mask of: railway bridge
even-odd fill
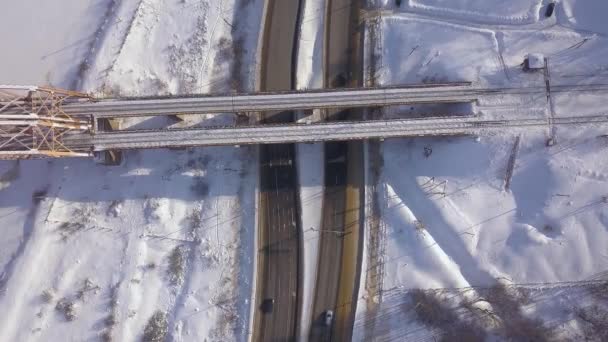
[[[141,116],[178,115],[216,113],[246,113],[271,111],[388,106],[433,103],[451,103],[474,102],[480,97],[493,95],[543,93],[545,88],[477,88],[468,83],[451,83],[334,90],[175,97],[125,98],[98,99],[84,93],[34,86],[0,86],[0,158],[11,159],[38,157],[85,157],[101,151],[131,149],[202,146],[290,143],[299,143],[425,136],[468,135],[508,128],[520,129],[553,125],[595,125],[608,123],[608,116],[604,115],[495,120],[477,116],[334,122],[302,124],[264,125],[179,129],[101,131],[96,123],[101,119]],[[553,92],[568,91],[607,91],[608,85],[564,86],[553,86]]]

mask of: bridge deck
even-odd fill
[[[403,119],[368,121],[337,122],[265,126],[210,128],[169,130],[125,131],[105,132],[92,135],[88,134],[66,135],[63,141],[70,149],[80,151],[92,150],[97,151],[120,149],[132,149],[203,146],[290,143],[303,143],[327,141],[361,140],[366,139],[431,136],[449,136],[482,134],[507,128],[522,129],[552,125],[608,125],[608,116],[563,117],[554,119],[540,118],[497,120],[485,120],[481,117],[469,117],[452,117],[417,119]]]
[[[441,85],[426,85],[334,90],[310,90],[306,91],[208,96],[153,98],[133,99],[106,99],[93,102],[78,102],[63,105],[63,112],[75,116],[92,115],[99,118],[106,117],[147,116],[178,114],[256,112],[332,108],[347,108],[426,103],[457,102],[469,102],[477,100],[477,95],[468,83],[450,83]]]

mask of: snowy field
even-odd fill
[[[355,338],[361,340],[433,340],[447,336],[459,340],[483,340],[484,336],[502,339],[530,337],[537,341],[553,338],[561,340],[604,340],[608,321],[606,275],[608,267],[608,166],[605,153],[608,143],[605,130],[592,127],[586,129],[560,128],[555,133],[555,145],[547,146],[550,130],[533,130],[519,136],[506,131],[492,136],[390,140],[381,146],[382,163],[378,193],[383,233],[381,262],[384,268],[381,297],[375,298],[376,306],[366,305],[367,293],[362,290],[355,326]],[[380,84],[459,81],[470,81],[487,86],[544,86],[544,73],[523,73],[520,63],[529,52],[542,52],[548,59],[551,84],[605,84],[608,41],[605,22],[599,14],[608,9],[602,1],[565,1],[558,4],[554,18],[544,18],[545,1],[409,0],[397,9],[393,1],[386,1],[380,17],[370,21],[377,28],[368,30],[368,43],[378,57],[374,81]],[[460,114],[464,110],[490,118],[551,116],[546,97],[523,96],[482,99],[470,108],[462,105],[432,107],[433,113]],[[603,94],[562,94],[553,94],[555,117],[606,113],[608,108]],[[429,105],[385,110],[386,117],[428,114]],[[506,187],[508,163],[519,140],[510,185]]]
[[[507,131],[492,136],[390,140],[381,144],[378,189],[381,231],[381,297],[370,299],[362,285],[353,339],[383,341],[403,340],[434,341],[448,334],[454,340],[511,339],[608,340],[608,288],[606,284],[608,233],[608,140],[604,131],[591,127],[584,129],[558,128],[553,146],[545,144],[552,133],[538,128],[517,136]],[[223,148],[129,152],[122,166],[104,167],[87,160],[0,162],[0,310],[0,341],[112,340],[131,341],[168,334],[173,341],[246,341],[250,335],[255,246],[257,162],[253,148]],[[235,0],[111,0],[46,2],[16,1],[0,15],[5,48],[0,66],[1,84],[46,84],[83,90],[104,96],[176,94],[254,90],[261,1]],[[403,0],[399,9],[393,0],[369,0],[381,9],[374,33],[366,42],[376,55],[374,79],[377,84],[470,81],[482,86],[545,86],[543,73],[523,73],[520,66],[526,53],[541,52],[548,58],[552,84],[602,84],[608,82],[608,28],[603,19],[608,3],[601,0],[561,0],[552,18],[544,18],[547,0]],[[322,192],[322,144],[298,146],[302,210],[304,276],[302,327],[309,325],[317,262],[318,234]],[[394,107],[383,112],[386,117],[472,112],[488,118],[545,117],[552,115],[544,95],[482,99],[475,105]],[[306,0],[300,34],[297,83],[300,89],[321,87],[323,0]],[[607,113],[604,94],[552,94],[556,117]],[[122,125],[136,128],[234,123],[233,114],[197,115],[179,123],[165,118],[125,120]],[[364,257],[361,285],[372,267]],[[507,176],[511,156],[515,156],[512,177]]]
[[[190,150],[128,152],[121,167],[103,167],[90,160],[65,160],[0,162],[0,307],[3,313],[0,322],[0,341],[112,340],[117,341],[149,340],[169,332],[172,340],[212,341],[247,340],[249,335],[250,301],[252,291],[257,163],[253,149],[228,147]],[[51,2],[18,1],[0,14],[0,23],[7,45],[0,64],[1,83],[52,85],[60,87],[72,87],[102,95],[149,95],[253,90],[255,82],[255,61],[261,12],[260,2],[207,0],[166,1],[156,0],[96,1],[62,1],[60,6]],[[198,116],[179,125],[234,122],[233,115]],[[138,120],[124,122],[124,126],[145,127],[175,124],[166,120]]]

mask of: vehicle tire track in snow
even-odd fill
[[[146,265],[146,260],[148,253],[148,244],[146,240],[141,237],[145,237],[145,225],[134,225],[135,228],[128,231],[124,234],[124,250],[120,265],[120,274],[119,287],[117,293],[118,302],[123,303],[118,306],[119,315],[122,319],[119,324],[122,324],[117,340],[135,340],[139,334],[138,327],[139,322],[136,320],[126,320],[127,317],[131,317],[131,310],[136,310],[139,317],[144,309],[154,304],[144,302],[142,298],[158,298],[158,296],[151,295],[141,288],[132,285],[130,280],[134,279],[139,270]]]
[[[139,0],[136,5],[128,24],[121,40],[119,46],[109,67],[111,69],[113,68],[117,60],[120,56],[123,50],[125,44],[132,30],[135,19],[140,12],[143,0]]]
[[[35,228],[35,224],[38,218],[40,209],[38,204],[40,203],[34,202],[26,215],[26,219],[23,225],[23,236],[16,251],[12,255],[0,274],[0,299],[4,296],[7,282],[8,282],[15,271],[15,266],[20,257],[22,256],[24,251],[30,240],[32,233]]]
[[[523,32],[534,32],[546,30],[555,27],[555,23],[542,21],[528,23],[507,25],[498,23],[477,23],[462,19],[449,17],[438,17],[424,13],[408,12],[389,10],[370,10],[363,15],[367,19],[376,17],[393,18],[414,21],[429,22],[439,24],[450,24],[456,26],[482,30],[493,30]],[[568,29],[568,31],[577,31],[572,29]]]
[[[192,276],[198,267],[202,269],[202,265],[200,265],[196,262],[201,260],[196,256],[201,254],[200,245],[202,238],[200,235],[200,227],[193,227],[188,230],[190,236],[194,236],[194,241],[186,245],[187,251],[184,253],[188,256],[185,261],[184,279],[179,286],[173,289],[175,294],[172,306],[168,310],[169,327],[168,331],[170,332],[169,336],[171,341],[180,341],[182,337],[181,334],[178,334],[178,329],[181,331],[182,321],[177,319],[182,308],[185,307],[188,296],[192,288]],[[203,201],[202,205],[203,209],[198,215],[200,220],[204,220],[201,213],[208,211]],[[184,244],[180,244],[177,248],[186,246]]]
[[[79,68],[79,73],[77,77],[73,82],[73,88],[77,90],[86,88],[87,82],[92,76],[90,70],[93,66],[97,66],[104,64],[101,60],[100,52],[107,52],[103,49],[110,49],[108,42],[110,37],[114,34],[119,35],[120,28],[116,28],[122,21],[119,19],[122,11],[128,10],[126,3],[130,0],[111,0],[105,12],[103,21],[94,34],[94,38],[90,45],[89,50]],[[110,54],[115,57],[100,71],[107,72],[112,69],[116,60],[120,54],[133,24],[137,12],[143,0],[139,0],[128,23],[126,30],[116,52]]]
[[[526,14],[518,16],[496,16],[488,15],[488,13],[477,12],[470,10],[463,10],[459,9],[433,6],[424,4],[419,0],[408,0],[407,7],[408,10],[415,13],[427,13],[427,15],[435,17],[460,18],[466,21],[476,21],[482,23],[489,23],[499,21],[503,23],[515,25],[538,22],[540,10],[543,0],[534,0]]]
[[[116,20],[115,14],[119,5],[119,0],[111,0],[107,6],[107,7],[100,25],[93,34],[93,39],[89,45],[88,52],[81,63],[80,63],[77,76],[72,85],[72,89],[78,90],[82,87],[87,71],[90,67],[91,63],[96,59],[100,46],[102,46],[108,33],[108,28],[111,20]]]
[[[47,208],[48,204],[40,202],[40,206],[36,205],[32,210],[32,215],[28,217],[25,224],[30,226],[31,230],[26,244],[22,244],[21,257],[14,259],[14,263],[10,267],[11,271],[6,280],[12,280],[11,296],[6,296],[0,287],[0,304],[9,309],[3,313],[3,318],[0,322],[0,341],[12,341],[19,340],[18,335],[24,331],[18,331],[21,325],[17,322],[23,319],[23,311],[28,309],[26,303],[32,300],[31,290],[39,284],[36,278],[42,264],[46,266],[44,271],[56,276],[49,281],[57,288],[63,288],[62,284],[68,283],[76,267],[69,268],[64,266],[74,262],[63,258],[51,259],[54,263],[55,268],[50,272],[51,266],[48,262],[48,255],[54,254],[51,250],[57,248],[47,231],[34,230],[36,226],[43,226],[40,216],[41,207]],[[59,254],[68,253],[65,248],[59,246]],[[40,324],[44,326],[45,319],[40,322],[30,322],[34,325]],[[17,267],[25,271],[17,273]],[[9,286],[4,282],[5,291]],[[41,310],[44,319],[44,312]]]

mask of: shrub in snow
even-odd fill
[[[45,289],[41,295],[41,298],[44,303],[49,303],[53,301],[54,297],[54,293],[52,289],[47,289],[46,291]]]
[[[113,310],[110,314],[104,321],[106,325],[106,326],[111,327],[117,324],[118,322],[116,315],[114,311]]]
[[[410,294],[412,298],[415,313],[419,321],[420,321],[426,325],[433,326],[439,326],[454,323],[457,319],[452,311],[445,308],[440,301],[440,299],[433,293],[418,289],[414,289]]]
[[[415,220],[414,223],[414,225],[417,231],[422,231],[426,229],[426,227],[423,222],[419,221],[420,220]]]
[[[414,311],[419,321],[428,327],[439,330],[440,334],[440,341],[461,341],[480,342],[485,340],[486,333],[478,326],[463,320],[457,313],[456,309],[447,303],[434,292],[415,289],[410,294],[414,307]]]
[[[160,219],[160,217],[158,213],[158,209],[161,207],[161,203],[159,199],[155,198],[147,198],[144,204],[144,214],[148,221],[152,220],[156,220]]]
[[[487,290],[486,300],[491,304],[494,311],[500,318],[502,323],[502,329],[501,333],[510,340],[519,341],[549,341],[553,340],[553,332],[544,326],[541,320],[527,317],[523,314],[522,305],[530,303],[530,296],[528,291],[523,288],[507,287],[503,285],[497,285]]]
[[[122,207],[122,202],[120,201],[114,200],[116,201],[112,201],[108,208],[107,213],[107,214],[112,216],[115,217],[119,217],[117,216],[121,213]]]
[[[112,340],[112,334],[111,330],[105,330],[101,333],[100,337],[101,341],[104,342],[111,342]]]
[[[201,227],[202,225],[202,209],[201,207],[197,207],[192,211],[188,217],[191,229],[195,230]]]
[[[64,315],[64,316],[67,321],[72,321],[76,319],[76,316],[75,303],[71,301],[64,298],[63,297],[56,305],[55,309]]]
[[[145,327],[142,340],[145,342],[164,342],[166,338],[168,331],[168,324],[167,313],[160,311],[156,311],[151,317]]]
[[[608,341],[608,311],[597,305],[591,305],[593,306],[578,309],[576,313],[577,318],[579,318],[584,336],[586,341]]]
[[[100,289],[100,287],[96,285],[88,278],[87,277],[84,281],[83,286],[77,291],[76,298],[80,300],[86,300],[86,295],[89,293],[97,293]]]
[[[186,262],[185,249],[183,246],[178,246],[174,248],[169,257],[169,266],[168,271],[169,277],[171,284],[175,285],[179,285],[183,282],[184,278]]]

